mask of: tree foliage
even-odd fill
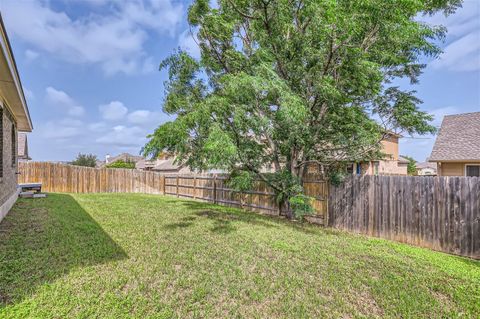
[[[348,162],[359,162],[381,157],[379,142],[387,131],[411,134],[433,133],[434,127],[429,124],[432,117],[418,108],[420,101],[413,90],[403,90],[392,83],[394,79],[407,78],[413,84],[417,82],[424,66],[420,61],[425,58],[435,58],[442,52],[435,43],[444,37],[446,30],[441,26],[431,26],[418,21],[418,15],[440,12],[453,13],[460,0],[262,0],[218,0],[218,8],[211,7],[208,0],[195,0],[189,9],[188,20],[201,50],[201,60],[196,60],[183,51],[177,51],[160,64],[168,70],[169,80],[165,83],[166,95],[163,107],[165,112],[175,116],[175,120],[162,125],[152,134],[143,152],[154,157],[163,151],[175,152],[178,161],[196,169],[221,168],[231,173],[231,183],[244,186],[256,178],[263,180],[275,190],[280,203],[285,205],[302,192],[301,184],[309,164],[318,164],[336,173]]]
[[[136,164],[135,163],[134,161],[126,160],[117,160],[117,161],[110,163],[105,166],[108,168],[118,168],[131,169],[135,169]]]
[[[408,156],[402,156],[405,158],[409,161],[407,165],[407,173],[412,176],[417,175],[417,169],[416,164],[417,162],[412,157]]]
[[[85,154],[79,153],[76,158],[75,160],[70,163],[72,165],[90,167],[96,167],[97,160],[97,156],[93,154]]]

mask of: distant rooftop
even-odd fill
[[[472,113],[469,113],[445,116],[434,145],[429,161],[466,161],[471,160],[475,161],[480,160],[480,112],[476,112]]]

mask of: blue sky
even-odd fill
[[[102,0],[0,0],[0,7],[9,35],[28,102],[35,129],[29,136],[29,148],[31,157],[35,160],[72,160],[78,152],[93,153],[102,158],[108,153],[114,155],[124,151],[137,154],[146,141],[146,136],[169,117],[161,112],[166,71],[158,72],[158,63],[179,47],[189,50],[194,56],[198,56],[198,49],[189,34],[186,16],[189,2],[166,0],[124,1]],[[480,0],[469,0],[456,14],[446,18],[442,15],[421,19],[433,24],[443,24],[450,30],[445,42],[441,44],[445,51],[440,60],[430,61],[418,84],[412,87],[423,101],[422,109],[431,112],[436,118],[434,124],[439,126],[444,115],[449,114],[480,111]],[[434,135],[418,138],[403,137],[399,151],[422,162],[430,154],[434,139]]]

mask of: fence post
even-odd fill
[[[217,195],[216,197],[217,189],[216,176],[215,174],[213,181],[214,181],[213,188],[213,202],[215,205],[217,201],[216,200]]]
[[[176,196],[179,197],[179,178],[177,174],[176,179]]]
[[[197,182],[196,175],[194,176],[193,185],[193,198],[196,199],[196,186]]]
[[[162,190],[162,194],[165,195],[165,193],[166,185],[165,187],[166,180],[164,175],[161,176]]]
[[[326,182],[322,185],[325,185],[325,188],[322,189],[326,189],[326,197],[323,199],[326,199],[326,204],[324,205],[325,209],[324,216],[324,226],[328,226],[329,218],[329,210],[330,192],[330,183],[328,182]],[[325,194],[324,195],[325,197]]]

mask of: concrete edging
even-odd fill
[[[15,192],[0,206],[0,222],[1,222],[11,209],[17,200],[20,192],[20,188],[17,188]]]

